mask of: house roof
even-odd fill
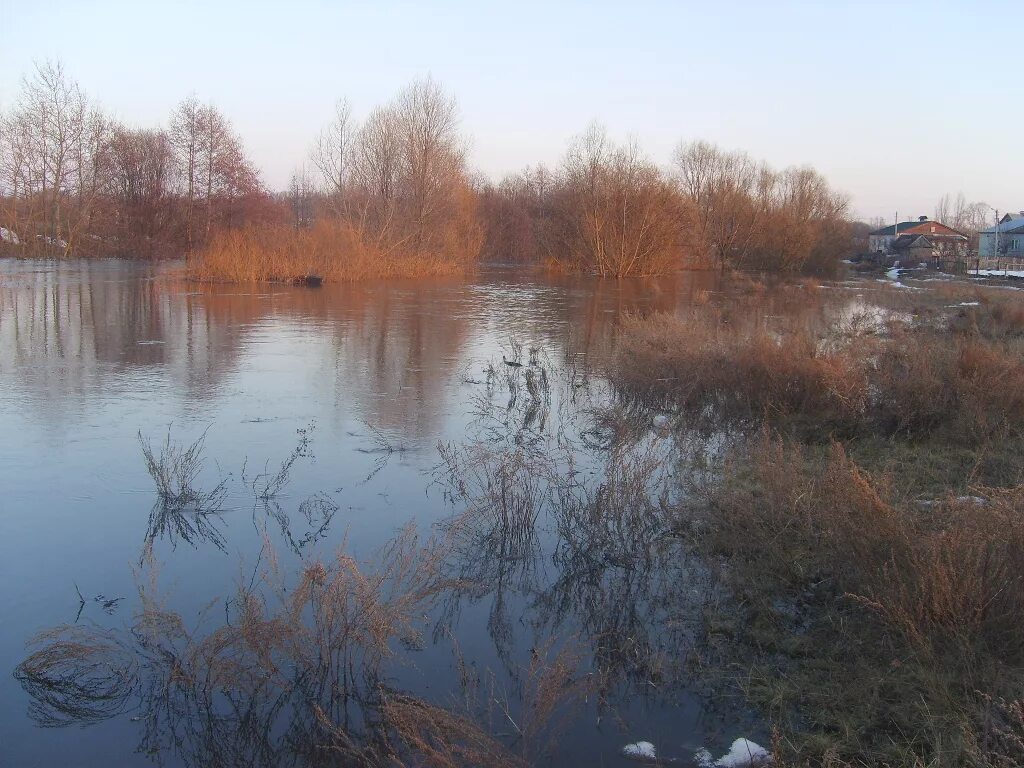
[[[966,235],[940,222],[929,219],[922,220],[900,222],[871,232],[871,236],[887,236],[907,234],[925,234],[930,237],[947,240],[952,239],[958,239],[967,240]]]
[[[888,236],[904,232],[915,226],[923,222],[915,220],[913,221],[907,221],[881,228],[869,233],[872,236]]]
[[[892,244],[892,250],[899,251],[917,247],[931,248],[933,244],[927,236],[916,234],[904,234],[897,237]]]
[[[1015,214],[1006,214],[1000,221],[998,225],[998,230],[1000,233],[1017,232],[1024,230],[1024,213],[1017,213]],[[993,234],[997,232],[997,227],[993,226],[979,231],[980,233],[987,234]]]

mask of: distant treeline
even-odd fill
[[[191,96],[171,111],[166,128],[141,129],[125,126],[104,113],[57,64],[45,63],[25,78],[20,94],[0,118],[0,252],[22,255],[115,255],[144,258],[190,254],[193,272],[209,279],[276,280],[316,272],[332,279],[461,271],[482,260],[533,264],[609,276],[661,274],[683,268],[726,268],[828,272],[849,252],[852,241],[845,200],[812,168],[775,171],[741,153],[724,152],[705,142],[680,145],[669,168],[656,166],[634,143],[616,145],[595,125],[572,143],[558,168],[535,167],[493,183],[469,171],[456,101],[431,79],[415,82],[358,123],[344,100],[286,191],[267,190],[226,116]]]

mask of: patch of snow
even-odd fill
[[[976,270],[970,273],[972,276],[1003,277],[1012,277],[1024,279],[1024,270],[1001,270],[985,269],[983,270]]]
[[[989,503],[987,499],[977,496],[969,495],[967,496],[959,496],[954,498],[954,502],[962,504],[969,504],[977,506],[985,506]],[[917,503],[919,507],[925,508],[929,508],[937,506],[944,502],[941,500],[919,500]]]
[[[68,243],[64,240],[60,238],[56,238],[42,235],[37,235],[37,239],[41,240],[49,245],[54,245],[65,250],[68,246]]]
[[[648,760],[652,761],[656,760],[656,750],[652,743],[644,741],[640,741],[624,746],[621,753],[627,758],[639,760]]]
[[[980,302],[976,301],[970,301],[966,302],[962,302],[954,305],[949,305],[949,308],[962,307],[967,307],[980,306]]]
[[[732,744],[728,753],[717,760],[713,759],[710,752],[703,748],[695,753],[694,760],[699,768],[756,768],[760,766],[766,766],[772,763],[772,758],[769,752],[759,745],[745,738],[738,738]]]
[[[967,503],[982,506],[986,505],[989,501],[982,497],[970,495],[971,496],[958,496],[955,500],[959,503]]]
[[[16,233],[9,229],[0,226],[0,240],[14,245],[18,245],[20,241]]]
[[[893,267],[886,272],[886,277],[890,280],[896,281],[898,282],[901,270],[897,267]]]
[[[656,414],[652,420],[652,424],[655,429],[662,430],[667,428],[670,423],[669,417],[664,414]]]

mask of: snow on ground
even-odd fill
[[[644,741],[639,741],[625,746],[622,750],[623,755],[628,758],[640,760],[648,760],[652,761],[656,760],[656,750],[652,743]]]
[[[759,766],[767,766],[772,762],[772,758],[768,751],[756,743],[744,738],[738,738],[733,742],[728,753],[717,760],[713,759],[709,751],[705,749],[698,751],[695,756],[695,761],[700,768],[755,768]]]
[[[891,282],[892,286],[898,288],[911,288],[903,284],[899,279],[902,271],[906,271],[898,267],[893,267],[886,271],[886,279]],[[879,282],[886,282],[886,280],[879,280]]]
[[[11,230],[0,226],[0,240],[15,245],[19,244],[18,236]]]
[[[1000,270],[984,269],[982,270],[976,270],[970,273],[971,276],[986,277],[1008,277],[1024,279],[1024,270]]]

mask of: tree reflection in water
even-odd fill
[[[461,603],[489,600],[488,628],[499,658],[508,664],[515,654],[514,626],[529,626],[535,646],[546,638],[576,636],[585,647],[605,705],[641,696],[669,695],[689,682],[684,666],[698,639],[699,620],[712,583],[707,572],[672,532],[672,504],[667,494],[669,468],[706,449],[710,438],[701,435],[691,443],[662,437],[615,402],[613,394],[597,380],[580,376],[569,364],[549,371],[545,364],[533,360],[525,372],[542,371],[550,384],[543,403],[557,413],[550,430],[534,428],[530,413],[541,397],[522,398],[521,368],[488,378],[488,389],[476,396],[471,437],[464,445],[440,445],[442,461],[435,478],[457,511],[447,522],[457,541],[452,573],[475,588],[451,597],[443,620],[456,623]]]

